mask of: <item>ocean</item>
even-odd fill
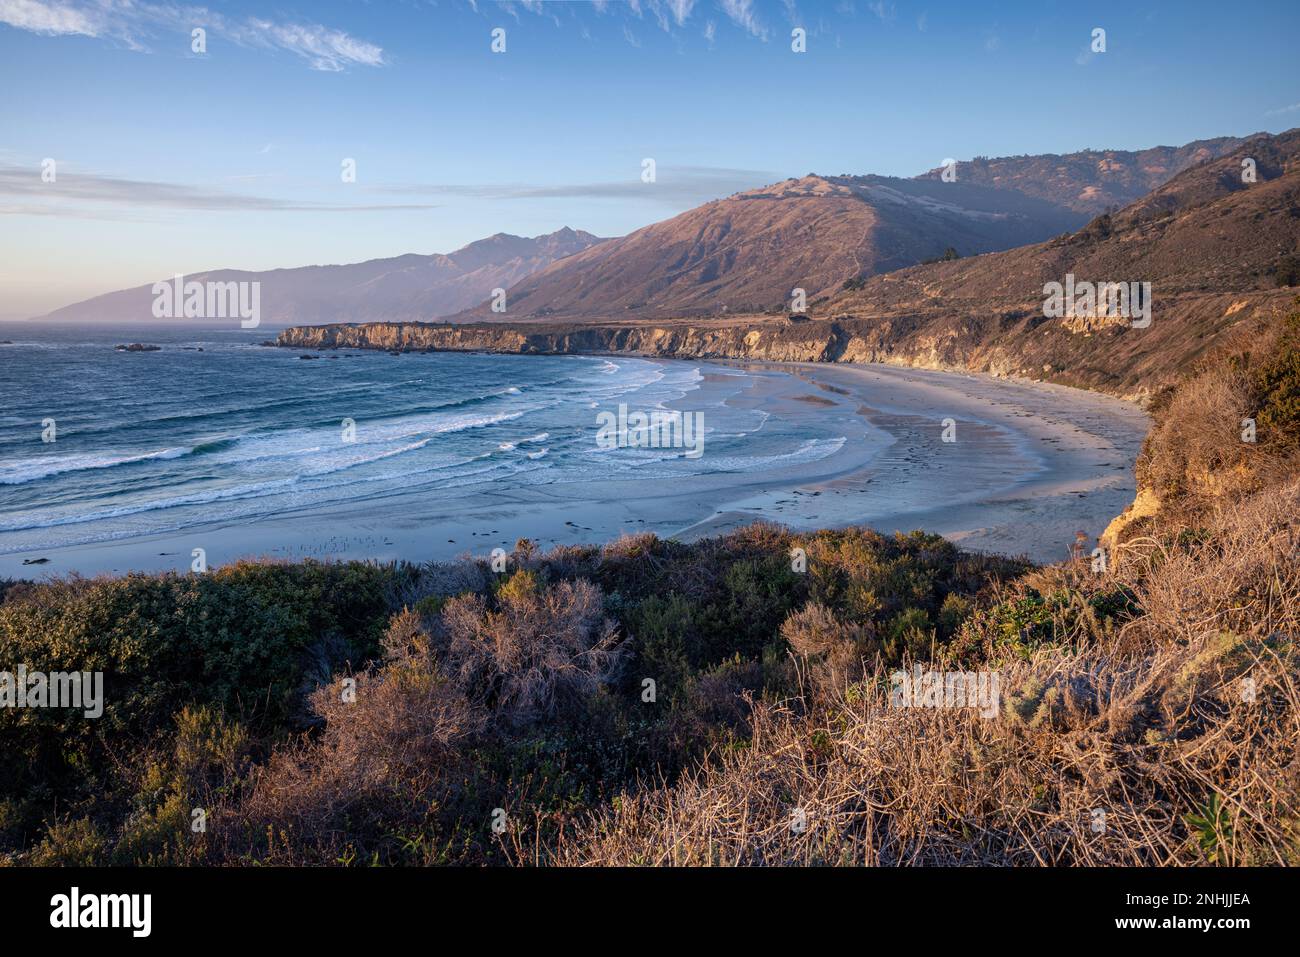
[[[132,329],[0,323],[0,459],[0,556],[186,531],[216,522],[251,526],[277,516],[302,515],[304,523],[332,507],[417,495],[445,503],[518,488],[623,481],[661,486],[700,476],[804,468],[835,454],[849,438],[830,416],[824,428],[805,420],[795,431],[743,399],[758,377],[774,375],[700,363],[580,356],[521,356],[447,353],[315,352],[263,346],[269,330],[180,326]],[[686,409],[701,415],[706,455],[692,457],[685,448],[603,448],[596,442],[599,414],[628,410]],[[161,351],[121,352],[114,346],[138,341],[159,346]]]

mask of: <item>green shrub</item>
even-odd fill
[[[360,661],[374,655],[385,618],[386,569],[368,563],[324,564],[311,561],[298,564],[235,563],[203,575],[129,575],[118,579],[68,580],[34,586],[0,605],[0,666],[10,670],[21,662],[31,671],[103,672],[103,716],[90,720],[82,710],[46,708],[0,710],[0,746],[8,759],[0,767],[0,797],[13,797],[32,809],[53,806],[56,801],[108,800],[121,783],[115,776],[123,756],[172,731],[174,715],[188,705],[210,705],[241,720],[257,733],[274,735],[298,723],[306,691],[348,661]]]
[[[28,862],[33,866],[48,867],[55,866],[84,867],[97,866],[105,862],[106,841],[104,837],[93,821],[87,818],[80,818],[52,825],[40,843],[33,851]]]
[[[1258,425],[1266,440],[1289,446],[1300,444],[1300,310],[1288,315],[1279,336],[1276,347],[1254,372],[1253,381],[1259,394]]]
[[[627,625],[636,657],[628,672],[628,678],[636,686],[646,676],[655,680],[658,694],[672,698],[682,693],[690,676],[706,663],[705,645],[698,634],[694,606],[679,594],[665,597],[652,596],[639,603],[628,612]]]
[[[418,864],[503,862],[510,841],[554,843],[579,817],[654,778],[671,783],[682,773],[749,744],[752,701],[788,699],[814,688],[838,694],[881,659],[926,655],[976,619],[974,595],[988,583],[1024,570],[1024,563],[963,554],[941,537],[920,533],[886,536],[860,528],[800,535],[762,523],[689,544],[646,535],[628,536],[603,547],[567,547],[540,554],[530,541],[517,543],[509,575],[492,575],[482,562],[410,564],[237,564],[202,575],[150,575],[13,585],[0,603],[0,660],[38,670],[103,671],[106,709],[101,720],[49,709],[0,711],[0,847],[48,863],[171,864],[219,863]],[[496,806],[509,808],[510,837],[497,837],[485,823]],[[190,828],[196,807],[211,813],[206,833]],[[343,675],[355,676],[355,701],[341,699]],[[642,695],[645,677],[656,682],[653,701]],[[794,547],[805,549],[806,569],[791,559]]]

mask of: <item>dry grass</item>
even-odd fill
[[[477,699],[488,701],[498,714],[520,722],[547,717],[576,706],[615,676],[620,662],[617,630],[613,621],[605,617],[601,592],[588,581],[564,582],[542,589],[532,571],[519,571],[498,590],[494,612],[482,595],[468,595],[450,600],[442,613],[442,623],[449,635],[447,656],[461,686]]]
[[[397,811],[434,807],[456,785],[456,771],[461,762],[459,746],[480,731],[487,717],[440,670],[429,652],[429,641],[413,612],[396,615],[384,643],[391,659],[385,666],[356,675],[353,689],[342,676],[316,690],[310,702],[324,726],[319,735],[277,752],[255,774],[243,799],[219,809],[213,829],[221,857],[231,861],[254,856],[262,863],[346,862],[350,830],[362,831],[394,817]]]
[[[1210,631],[1225,631],[1262,638],[1275,634],[1300,636],[1300,585],[1297,581],[1297,556],[1300,545],[1300,496],[1295,482],[1254,495],[1235,505],[1227,505],[1207,528],[1184,529],[1172,528],[1159,538],[1134,538],[1119,548],[1119,576],[1137,583],[1145,616],[1128,627],[1165,638],[1192,641]],[[1170,547],[1170,539],[1181,541],[1177,547]]]
[[[310,696],[319,731],[275,753],[215,814],[209,860],[282,864],[383,863],[455,863],[481,853],[475,838],[464,833],[465,819],[481,824],[483,800],[504,802],[518,789],[511,784],[491,789],[473,749],[501,747],[500,731],[575,713],[615,674],[620,658],[615,627],[605,616],[600,591],[584,580],[541,587],[534,572],[520,571],[502,583],[491,602],[474,593],[449,600],[431,631],[422,615],[408,609],[394,616],[381,643],[384,661],[353,677],[337,677]]]
[[[1146,442],[1141,473],[1144,485],[1152,486],[1164,499],[1182,495],[1194,497],[1214,496],[1253,480],[1248,467],[1259,451],[1258,446],[1242,441],[1242,419],[1255,414],[1255,398],[1247,374],[1224,363],[1216,365],[1194,377],[1177,390],[1168,408]]]
[[[1000,667],[1003,713],[990,720],[969,709],[892,708],[885,675],[852,685],[830,702],[804,711],[805,701],[755,704],[751,745],[718,753],[714,765],[689,774],[671,787],[625,795],[555,849],[552,862],[569,865],[827,864],[890,865],[1159,865],[1300,863],[1300,656],[1294,639],[1300,626],[1299,483],[1291,483],[1224,511],[1209,530],[1207,545],[1178,549],[1152,542],[1131,544],[1111,574],[1132,590],[1143,610],[1116,635],[1075,646],[1049,645]],[[799,623],[812,645],[831,624],[810,619]],[[939,660],[930,667],[964,669],[959,662]]]
[[[1176,510],[1188,517],[1220,503],[1285,481],[1300,470],[1294,428],[1297,350],[1300,345],[1300,312],[1288,318],[1252,326],[1250,336],[1243,334],[1234,349],[1209,357],[1155,407],[1155,424],[1145,443],[1137,467],[1139,486],[1154,490],[1163,502],[1167,518]],[[1257,422],[1256,436],[1246,439],[1246,419]]]

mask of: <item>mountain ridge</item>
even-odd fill
[[[202,282],[262,281],[262,320],[269,323],[321,322],[367,318],[427,319],[451,314],[482,300],[492,288],[507,287],[548,264],[606,240],[567,226],[548,234],[528,238],[500,232],[473,242],[450,253],[429,255],[410,253],[343,264],[324,264],[261,270],[218,269],[189,274],[186,279]],[[43,321],[152,321],[152,283],[96,296],[37,317]]]
[[[1267,134],[1256,133],[1243,137],[1224,136],[1193,141],[1178,147],[1158,146],[1137,150],[1082,150],[1064,154],[1027,154],[995,158],[981,157],[957,162],[953,170],[958,182],[965,181],[1014,190],[1032,196],[1047,198],[1082,213],[1096,216],[1113,206],[1122,206],[1134,201],[1190,167],[1231,152],[1250,139]],[[920,174],[916,179],[940,179],[946,167],[940,166]]]
[[[803,289],[808,303],[832,292],[848,276],[870,275],[910,265],[954,247],[967,254],[1013,247],[1081,226],[1086,217],[1040,199],[972,184],[934,184],[921,180],[871,175],[846,177],[809,174],[715,200],[548,266],[508,290],[505,319],[647,318],[785,309],[794,289]],[[482,303],[456,319],[503,319]]]
[[[803,289],[809,305],[832,295],[843,282],[858,282],[933,259],[979,255],[1039,242],[1076,229],[1119,200],[1132,202],[1187,169],[1238,148],[1248,139],[1221,136],[1180,146],[978,159],[957,164],[955,181],[944,181],[942,168],[912,177],[807,174],[715,200],[536,272],[508,291],[505,317],[481,302],[455,318],[459,321],[599,320],[660,319],[741,313],[790,311],[793,289]]]

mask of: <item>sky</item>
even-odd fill
[[[566,226],[616,236],[737,191],[808,173],[914,175],[952,158],[1177,145],[1199,138],[1286,130],[1300,124],[1300,70],[1294,48],[1300,5],[1290,0],[1227,7],[1198,0],[1123,3],[830,0],[553,0],[507,3],[484,0],[328,0],[190,5],[181,0],[0,0],[0,319],[35,315],[100,293],[182,273],[219,268],[263,269],[448,251],[499,231],[532,236]],[[805,30],[805,51],[792,50],[794,28]],[[1105,30],[1105,52],[1092,51],[1096,28]],[[655,161],[654,182],[643,181],[644,160]]]

